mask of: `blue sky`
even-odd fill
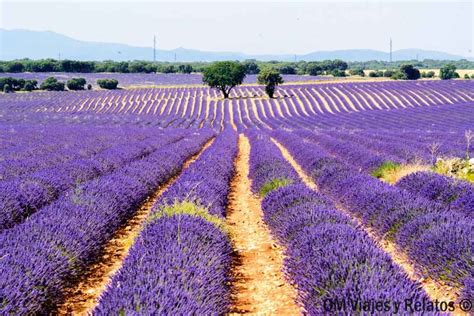
[[[263,1],[259,2],[243,1],[214,1],[210,2],[194,1],[183,2],[149,1],[67,1],[60,2],[0,0],[0,27],[10,29],[50,30],[83,40],[106,42],[116,42],[139,46],[152,46],[153,33],[157,35],[158,47],[165,49],[182,47],[213,51],[236,51],[254,54],[301,54],[319,50],[366,48],[388,51],[389,38],[393,37],[394,49],[417,48],[442,51],[472,57],[474,30],[474,9],[472,1],[399,1],[370,0],[358,1]]]

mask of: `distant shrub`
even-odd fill
[[[345,71],[343,70],[336,69],[331,71],[331,75],[333,75],[335,77],[345,77],[346,75]]]
[[[411,64],[401,65],[399,71],[401,74],[402,75],[400,79],[407,80],[416,80],[420,78],[420,71],[412,65]]]
[[[357,75],[363,77],[365,76],[365,73],[363,69],[361,68],[357,68],[355,69],[351,69],[350,68],[349,73],[351,76],[355,76]]]
[[[474,79],[474,74],[471,74],[471,79]]]
[[[3,77],[5,78],[0,78],[0,91],[4,91],[5,84],[9,86],[9,90],[8,92],[18,91],[22,90],[23,91],[31,91],[37,89],[37,83],[39,83],[35,80],[31,80],[17,79],[10,77]]]
[[[369,72],[369,77],[383,77],[383,71],[379,70],[377,71],[373,71]]]
[[[182,73],[189,74],[193,72],[193,67],[191,65],[187,64],[179,65],[178,68],[178,72]]]
[[[470,76],[467,74],[465,74],[464,77],[464,79],[470,79]]]
[[[3,87],[3,92],[5,93],[9,93],[13,91],[10,85],[9,84],[5,84]]]
[[[280,74],[296,74],[296,68],[290,65],[285,65],[279,68],[279,70]]]
[[[248,61],[243,62],[243,64],[245,68],[245,73],[248,74],[258,74],[260,73],[260,69],[256,62],[250,60],[246,60]]]
[[[439,74],[440,79],[445,80],[453,79],[455,78],[459,78],[459,75],[456,71],[456,66],[453,64],[447,64],[440,68],[440,76]]]
[[[318,63],[314,62],[310,62],[309,64],[308,62],[307,68],[306,68],[309,75],[315,76],[318,75],[322,75],[324,70],[323,70],[322,66]]]
[[[61,82],[57,80],[57,79],[53,77],[50,77],[41,83],[40,88],[41,90],[56,91],[64,91],[65,86],[64,82]]]
[[[390,78],[391,78],[394,72],[394,70],[385,70],[383,74],[383,77]]]
[[[435,77],[435,72],[433,71],[430,71],[426,72],[422,72],[421,75],[422,78],[431,78]]]
[[[172,65],[163,65],[162,67],[158,69],[159,72],[164,73],[175,73],[177,72],[176,68]]]
[[[86,83],[86,80],[83,78],[71,78],[71,79],[67,81],[67,88],[70,90],[84,90],[84,87]]]
[[[92,90],[92,86],[89,82],[89,84],[87,84],[87,90]]]
[[[97,82],[100,88],[105,89],[111,90],[113,89],[117,89],[118,83],[119,82],[115,79],[98,79]]]
[[[38,88],[37,86],[38,82],[35,80],[25,80],[25,81],[24,85],[22,89],[23,91],[27,91],[29,92],[37,89]]]

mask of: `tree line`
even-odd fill
[[[4,61],[0,61],[0,72],[14,73],[29,72],[62,72],[85,73],[95,73],[99,72],[122,73],[191,73],[196,72],[201,73],[212,63],[204,62],[175,63],[165,62],[135,61],[122,62],[112,61],[86,61],[64,60],[46,59],[40,60],[20,59],[22,60]],[[280,74],[317,75],[325,75],[342,76],[346,75],[346,70],[354,72],[363,69],[379,70],[388,69],[396,69],[406,64],[410,64],[417,68],[434,68],[438,69],[447,64],[452,64],[458,69],[474,69],[474,62],[466,60],[450,61],[431,60],[427,59],[422,61],[402,61],[392,62],[378,61],[356,62],[347,62],[340,60],[329,60],[314,62],[299,61],[295,62],[265,61],[248,60],[240,62],[245,68],[246,74],[258,74],[261,69],[271,67],[277,70]]]
[[[38,86],[38,80],[28,80],[9,77],[0,77],[0,91],[7,93],[19,91],[30,92],[35,90],[56,91],[65,91],[66,89],[74,91],[83,90],[92,90],[92,84],[88,83],[85,78],[71,78],[66,82],[60,81],[54,77],[48,77]],[[114,79],[98,79],[97,84],[100,88],[109,90],[118,88],[118,80]]]

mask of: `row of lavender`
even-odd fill
[[[448,105],[472,103],[474,99],[473,87],[474,81],[464,82],[458,81],[454,83],[429,81],[421,83],[388,82],[372,83],[352,83],[289,85],[283,86],[276,91],[276,99],[269,99],[262,98],[265,94],[262,87],[250,86],[239,87],[232,90],[231,97],[238,104],[245,103],[245,99],[258,97],[255,101],[268,112],[272,108],[282,107],[276,114],[278,119],[286,119],[292,116],[296,117],[300,122],[304,122],[313,117],[326,114],[363,113],[375,110],[411,109],[436,105]],[[162,88],[109,91],[85,91],[66,93],[52,92],[12,95],[3,95],[0,99],[0,108],[16,111],[47,111],[51,112],[62,111],[75,113],[82,112],[110,114],[125,113],[139,115],[158,115],[166,108],[175,107],[176,112],[195,104],[203,109],[209,99],[221,99],[219,91],[203,87],[180,87],[178,88]],[[219,100],[216,104],[219,108],[223,101]],[[260,109],[259,117],[266,117]]]
[[[298,291],[300,303],[308,314],[317,315],[330,312],[337,313],[337,309],[326,301],[342,297],[348,302],[365,302],[375,300],[389,300],[393,302],[411,299],[416,303],[428,299],[419,284],[410,281],[402,270],[392,262],[390,257],[376,246],[375,242],[346,215],[337,210],[332,202],[324,196],[308,188],[301,182],[296,173],[267,135],[254,131],[248,133],[251,141],[250,172],[254,192],[262,194],[262,190],[267,186],[272,187],[271,191],[266,190],[262,206],[264,213],[264,219],[280,242],[286,246],[285,270],[291,282],[295,284]],[[363,311],[356,306],[351,312],[358,313]]]
[[[144,158],[133,161],[106,175],[83,183],[73,189],[69,190],[56,201],[36,212],[22,223],[0,233],[0,303],[0,314],[45,314],[51,312],[61,300],[64,289],[74,283],[77,277],[81,275],[85,268],[96,259],[102,248],[122,224],[134,213],[145,198],[179,171],[186,159],[198,152],[203,145],[214,134],[208,130],[202,130],[188,135],[175,143],[152,152]],[[169,137],[173,137],[173,130],[167,132]]]
[[[474,224],[472,216],[464,212],[430,200],[402,189],[385,184],[370,176],[358,172],[331,156],[321,147],[310,141],[306,141],[293,134],[282,131],[275,131],[274,136],[286,145],[295,158],[317,183],[320,189],[361,219],[363,223],[385,238],[395,241],[396,245],[410,257],[420,273],[425,277],[431,277],[457,287],[464,287],[464,295],[472,295],[472,273],[474,266],[472,255],[474,251]]]
[[[204,315],[223,314],[229,310],[230,301],[228,284],[229,280],[231,244],[223,223],[229,190],[229,185],[233,172],[233,160],[237,153],[237,134],[227,128],[201,156],[184,171],[177,180],[160,198],[156,203],[145,227],[136,241],[123,265],[102,297],[94,313],[98,315],[125,314],[136,314],[184,315],[199,314]]]
[[[75,159],[25,175],[18,179],[0,182],[0,232],[5,229],[13,227],[35,212],[58,199],[65,191],[77,188],[83,183],[111,172],[120,168],[130,162],[141,159],[158,149],[176,142],[183,138],[188,133],[179,129],[169,136],[152,132],[153,136],[116,145],[83,159]]]
[[[373,140],[366,136],[362,142],[358,138],[355,142],[351,141],[352,135],[343,134],[344,138],[333,137],[325,134],[315,134],[308,131],[294,131],[295,134],[320,146],[336,157],[347,165],[355,167],[366,172],[373,171],[382,165],[387,162],[406,163],[416,159],[417,155],[422,155],[421,145],[417,146],[418,142],[408,139],[404,140],[389,136],[393,141],[389,141],[383,136],[384,141],[379,142],[377,139],[380,135],[374,135]],[[464,181],[431,172],[417,172],[404,177],[397,183],[397,187],[441,204],[445,208],[463,213],[470,217],[474,216],[474,185]],[[436,154],[431,152],[432,157],[425,157],[426,160],[432,160],[436,159]],[[458,153],[461,157],[465,150]]]

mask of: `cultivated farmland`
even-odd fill
[[[359,313],[368,313],[362,306],[366,302],[385,301],[391,309],[394,302],[418,302],[424,306],[407,311],[412,313],[461,312],[460,303],[474,300],[474,133],[474,80],[350,82],[306,82],[297,76],[277,88],[274,99],[267,98],[263,87],[248,83],[234,89],[226,100],[217,91],[198,84],[193,77],[176,75],[151,79],[144,75],[129,84],[140,82],[160,87],[114,90],[0,94],[0,315],[91,313],[95,315],[171,315],[244,313],[321,315],[328,312],[328,303],[339,297],[352,301]]]

